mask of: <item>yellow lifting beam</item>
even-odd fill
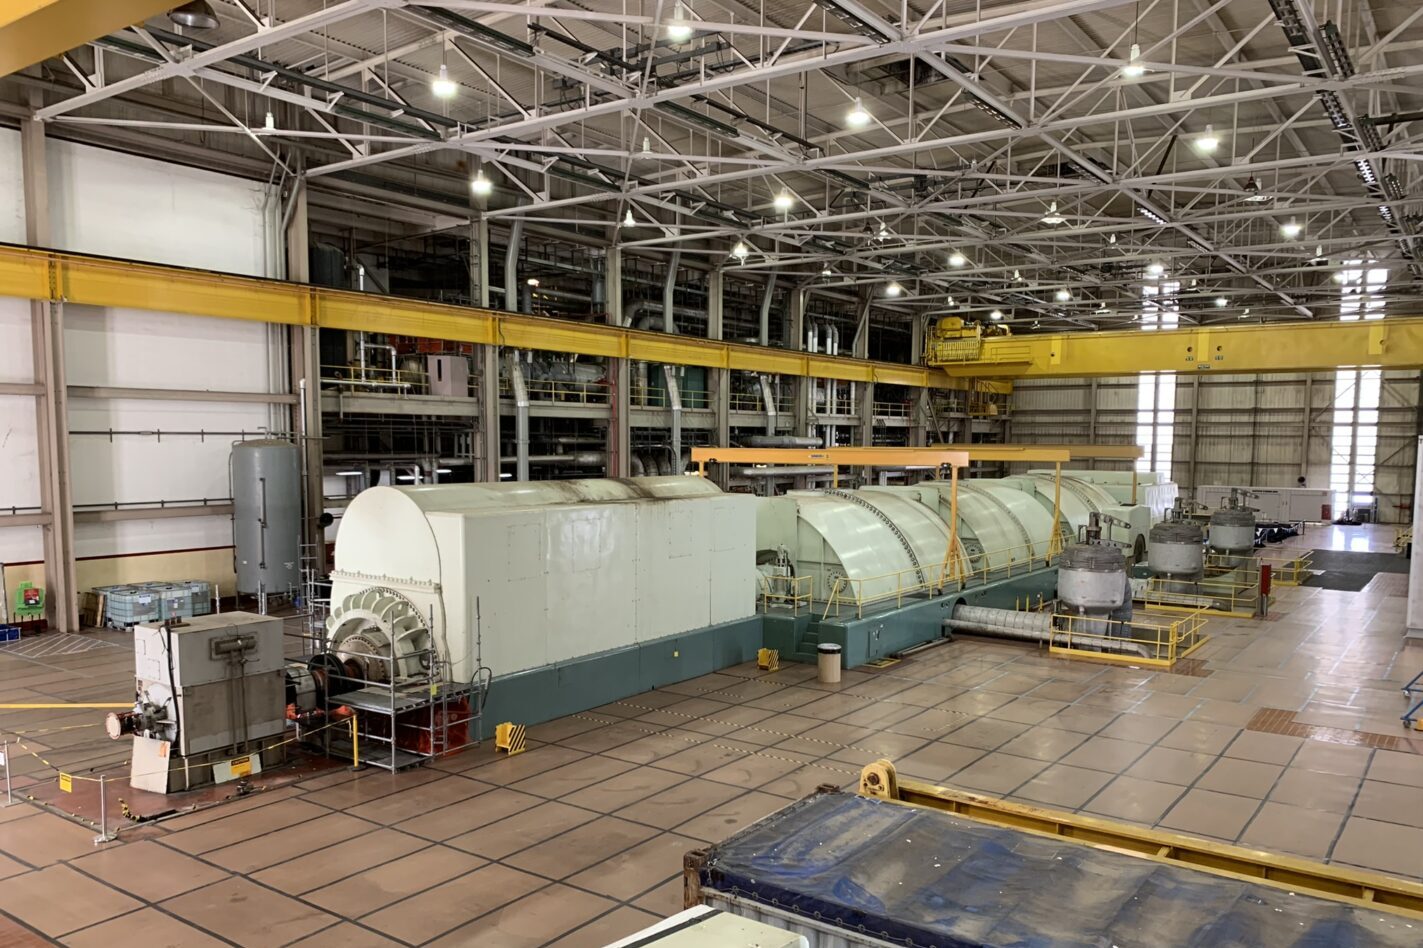
[[[1215,374],[1305,372],[1356,366],[1391,368],[1416,368],[1423,365],[1423,317],[1390,317],[1385,319],[1347,322],[1336,319],[1225,326],[1196,326],[1150,332],[1135,330],[984,337],[972,352],[930,347],[926,360],[955,378],[1071,378],[1137,375],[1144,372],[1210,373]]]
[[[177,5],[176,0],[5,0],[0,5],[0,76],[10,75],[26,67],[63,53],[132,24],[138,24]]]
[[[965,450],[973,453],[973,460],[1000,460],[980,454],[986,449],[995,448],[1007,450],[1056,451],[1066,453],[1062,458],[1025,458],[1032,461],[1049,460],[1073,461],[1078,460],[1135,460],[1143,456],[1144,450],[1141,446],[1133,444],[1092,444],[1086,445],[1042,443],[1024,443],[995,445],[955,443],[937,443],[930,446],[951,450]],[[1001,460],[1014,461],[1018,459],[1004,456]]]
[[[900,778],[890,761],[882,759],[863,768],[859,786],[860,795],[949,812],[963,818],[1114,851],[1129,853],[1161,864],[1185,866],[1225,877],[1266,884],[1280,889],[1423,919],[1423,884],[1372,872],[1331,865],[1082,815],[1007,801],[955,789]]]
[[[36,300],[57,299],[76,304],[150,310],[188,315],[391,334],[601,357],[924,388],[967,389],[973,384],[930,368],[779,349],[605,325],[518,314],[263,279],[19,247],[0,247],[0,295]],[[1010,383],[995,383],[1002,392],[1012,391]]]

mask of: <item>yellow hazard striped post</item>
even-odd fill
[[[503,751],[510,757],[526,750],[526,725],[505,722],[496,725],[495,738],[496,751]]]

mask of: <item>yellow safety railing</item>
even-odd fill
[[[633,385],[630,390],[630,404],[635,407],[652,408],[670,408],[671,404],[666,388],[656,386],[641,386]],[[706,409],[710,404],[708,391],[682,388],[680,392],[682,407],[686,409]]]
[[[393,370],[388,366],[371,363],[363,368],[359,365],[324,365],[320,367],[321,385],[324,389],[344,389],[350,391],[367,391],[387,393],[419,393],[424,391],[428,384],[428,375],[423,371]]]
[[[734,411],[755,412],[764,412],[765,408],[764,401],[759,392],[732,392],[729,397],[729,408]],[[776,405],[778,414],[787,414],[793,411],[793,400],[791,396],[777,394]]]
[[[761,603],[763,611],[768,611],[773,606],[789,607],[793,614],[798,614],[802,608],[811,609],[815,579],[813,575],[787,576],[770,576],[762,575],[760,579],[761,585]]]
[[[1256,558],[1263,564],[1271,566],[1271,583],[1286,586],[1299,586],[1315,574],[1312,567],[1313,550],[1263,553]]]
[[[1169,667],[1204,644],[1209,638],[1204,632],[1208,615],[1205,610],[1197,610],[1180,618],[1169,621],[1138,617],[1123,621],[1071,614],[1055,614],[1049,651],[1055,654],[1158,667]]]
[[[955,591],[1043,568],[1056,561],[1057,552],[1041,553],[1038,544],[1022,544],[1014,547],[979,553],[968,563],[960,556],[950,557],[940,564],[918,568],[913,567],[867,577],[853,578],[842,576],[836,578],[826,599],[822,619],[841,616],[841,608],[853,608],[856,618],[862,617],[865,606],[894,601],[898,607],[907,599],[920,595]]]
[[[1253,574],[1256,578],[1252,581],[1240,581],[1208,576],[1198,581],[1187,581],[1165,577],[1150,577],[1134,596],[1134,600],[1154,610],[1191,613],[1204,610],[1210,615],[1249,618],[1257,615],[1260,604],[1260,585],[1257,570]],[[1195,603],[1181,601],[1193,597],[1212,599],[1212,605],[1204,607]]]
[[[873,414],[878,417],[910,417],[912,413],[912,402],[897,402],[875,401],[873,405]]]
[[[551,380],[526,380],[526,387],[531,401],[546,401],[579,404],[607,404],[609,400],[609,385],[602,381],[589,381]],[[513,397],[508,378],[500,378],[500,397]]]

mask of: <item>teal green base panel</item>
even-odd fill
[[[762,616],[757,616],[587,656],[577,660],[496,678],[490,687],[482,718],[484,736],[492,735],[495,724],[508,721],[530,725],[593,708],[675,682],[684,681],[754,659],[762,645]]]
[[[782,658],[806,663],[815,662],[818,644],[829,643],[841,645],[843,666],[851,669],[943,638],[942,624],[958,604],[1004,608],[1016,608],[1054,598],[1056,594],[1056,570],[1043,570],[928,600],[918,600],[899,607],[884,609],[856,618],[843,609],[841,616],[822,619],[814,613],[796,616],[773,614],[765,616],[765,645],[778,650]]]

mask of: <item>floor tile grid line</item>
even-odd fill
[[[516,871],[530,875],[545,881],[545,884],[521,897],[522,898],[526,897],[549,887],[550,885],[561,884],[593,896],[606,899],[610,897],[603,894],[589,890],[567,880],[560,880],[552,879],[540,873],[531,870],[509,865],[506,861],[521,854],[526,851],[547,841],[548,840],[538,840],[518,850],[508,853],[501,857],[494,859],[490,859],[480,856],[477,858],[486,859],[485,863],[453,878],[454,879],[462,878],[491,864],[497,864]],[[203,854],[183,853],[208,865],[225,873],[229,873],[247,879],[254,884],[259,885],[276,893],[299,901],[315,910],[330,914],[329,910],[322,908],[321,906],[309,901],[303,896],[290,893],[261,882],[253,878],[248,873],[235,873],[205,858],[209,854],[225,847],[218,847]],[[647,840],[642,840],[623,849],[609,854],[603,859],[593,865],[600,864],[616,857],[653,839],[658,835],[675,832],[675,829],[665,829],[647,824],[625,817],[614,817],[655,831],[655,835]],[[324,818],[332,813],[344,812],[321,804],[330,813],[314,816],[307,820],[303,820],[259,835],[246,838],[242,842],[249,842],[255,839],[259,839],[264,836],[289,831],[295,828],[310,822]],[[333,885],[340,881],[343,881],[366,872],[370,872],[381,867],[413,853],[407,853],[381,864],[363,869],[356,872],[339,880],[333,880],[327,885]],[[625,905],[630,904],[638,899],[642,898],[661,885],[665,884],[666,880],[661,880],[645,890],[637,893],[629,899],[619,901],[619,905]],[[407,893],[403,898],[412,898],[423,893],[453,880],[450,878],[436,880],[429,886],[418,891]],[[716,806],[726,806],[747,795],[758,790],[760,786],[764,786],[764,783],[756,785],[756,787],[747,788],[736,796]],[[517,791],[537,798],[544,802],[561,802],[561,797],[550,797],[530,791],[526,789]],[[458,928],[476,921],[490,913],[485,913],[481,915],[461,922],[447,931],[432,937],[440,937],[445,934]],[[599,818],[612,815],[593,810],[570,803],[563,804],[575,807],[589,813],[595,818]],[[447,846],[445,842],[435,841],[426,841],[430,844],[414,852],[422,852],[427,849],[439,847],[452,848]],[[790,758],[777,758],[787,762],[797,764],[798,767],[808,766],[811,762],[805,761],[801,761]],[[685,775],[678,774],[686,779],[673,786],[679,786],[683,784],[700,778],[697,774]],[[359,919],[350,919],[367,930],[389,937],[395,937],[384,932],[380,932],[365,925],[359,923]],[[832,768],[827,766],[826,769],[831,769],[854,776],[858,774],[858,771],[841,768]],[[298,797],[284,798],[287,799],[304,799],[314,791],[306,791]],[[284,860],[281,862],[275,863],[270,866],[263,867],[264,870],[272,868],[290,860]],[[751,753],[744,750],[744,749],[732,747],[728,749],[736,750],[743,753]],[[692,742],[694,747],[699,745],[712,743],[711,742]],[[299,858],[310,853],[303,853],[292,856],[291,859]],[[639,728],[640,730],[644,730],[648,733],[660,733],[662,732]],[[460,803],[465,801],[456,801],[455,803],[447,804],[446,807],[458,805]],[[700,814],[690,814],[689,819],[694,818]],[[211,883],[208,885],[215,885],[226,880],[219,880],[218,882]],[[161,837],[154,840],[160,843],[164,843]],[[764,782],[768,783],[781,778],[774,778]],[[473,782],[482,782],[475,778],[469,778]],[[207,886],[203,886],[191,891],[199,891]],[[498,911],[503,905],[489,911]],[[414,790],[418,790],[418,785],[409,789]],[[460,774],[453,774],[450,776],[465,776]],[[386,828],[395,829],[395,825]],[[423,837],[414,837],[425,841]],[[182,852],[182,851],[175,848],[175,851]],[[396,832],[405,832],[397,829]],[[510,785],[511,790],[515,785]],[[530,775],[530,778],[538,775]],[[476,797],[483,794],[475,794]],[[466,798],[466,801],[474,798]],[[600,755],[588,755],[591,756],[602,756]],[[771,755],[760,755],[763,756],[773,756]],[[444,809],[444,806],[438,809]],[[615,909],[609,909],[610,912]],[[339,924],[339,920],[335,924]],[[576,761],[569,763],[576,763]]]
[[[1374,758],[1377,754],[1377,749],[1371,748],[1368,760],[1363,768],[1360,781],[1353,794],[1339,827],[1338,831],[1330,842],[1326,855],[1326,859],[1331,859],[1337,846],[1345,831],[1356,807],[1364,786],[1367,781],[1367,775]]]

